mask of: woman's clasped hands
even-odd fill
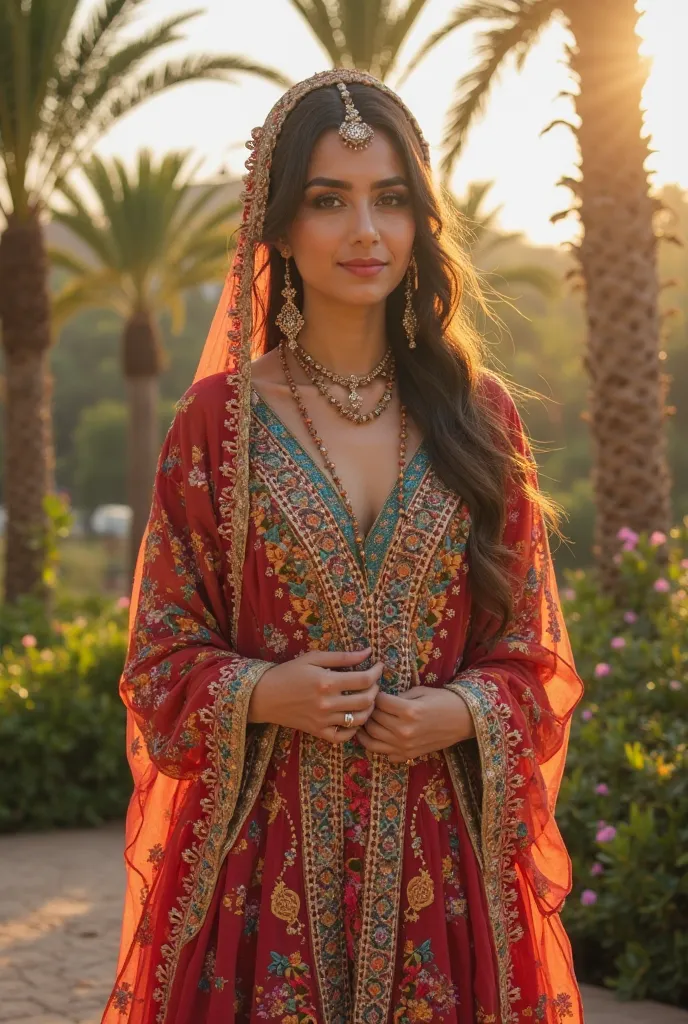
[[[472,718],[467,706],[460,696],[443,688],[415,687],[399,696],[382,692],[379,683],[385,665],[379,661],[368,669],[358,671],[355,667],[369,657],[372,649],[350,652],[312,651],[266,670],[254,689],[249,706],[249,722],[274,724],[306,732],[333,743],[342,743],[356,736],[365,749],[388,757],[393,764],[408,761],[445,748],[475,735]]]

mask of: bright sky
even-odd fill
[[[494,180],[490,206],[502,205],[501,224],[506,230],[523,230],[537,244],[555,243],[572,236],[576,229],[575,217],[550,226],[549,215],[570,205],[570,191],[555,184],[564,175],[575,175],[576,149],[571,131],[559,126],[540,139],[539,132],[556,117],[571,117],[571,102],[555,97],[571,85],[562,50],[568,33],[556,23],[544,34],[520,73],[509,67],[492,95],[487,115],[476,125],[454,175],[453,186],[459,194],[471,180]],[[205,158],[205,170],[212,171],[222,166],[239,175],[246,152],[242,146],[252,127],[261,124],[281,90],[252,76],[242,76],[236,85],[202,83],[179,87],[130,115],[97,146],[100,153],[116,153],[128,160],[142,145],[160,151],[191,147]],[[296,81],[330,65],[326,56],[288,0],[148,0],[146,20],[159,20],[200,5],[207,11],[187,26],[188,41],[175,49],[179,52],[222,52],[240,54],[278,68]],[[643,51],[654,60],[645,98],[648,125],[656,151],[648,163],[655,186],[674,181],[688,189],[688,134],[679,96],[688,97],[688,0],[638,0],[638,7],[646,11],[640,26],[644,38]],[[450,37],[428,57],[398,91],[416,115],[438,159],[445,117],[456,79],[470,66],[474,30],[468,27]],[[430,0],[406,44],[398,66],[401,71],[430,33],[442,25],[459,0]],[[94,0],[84,0],[85,10]]]

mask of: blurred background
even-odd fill
[[[566,912],[581,977],[630,997],[688,1006],[688,642],[688,135],[686,128],[688,9],[684,0],[241,0],[171,0],[0,0],[0,453],[0,581],[0,831],[92,825],[122,816],[129,790],[117,681],[124,655],[132,557],[145,523],[155,459],[177,401],[192,380],[231,254],[246,141],[288,84],[330,66],[358,66],[384,79],[410,106],[430,143],[438,180],[482,278],[496,318],[482,323],[492,365],[538,395],[523,402],[523,414],[537,447],[542,486],[564,506],[567,518],[556,561],[579,670],[588,684],[585,704],[578,710],[558,816],[574,859],[574,890]]]

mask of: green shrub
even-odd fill
[[[96,600],[69,620],[64,617],[69,605],[63,605],[52,622],[45,622],[38,607],[27,601],[15,609],[2,608],[0,674],[0,831],[59,826],[93,825],[124,814],[131,789],[131,779],[125,756],[125,711],[118,694],[118,682],[126,651],[126,610]]]
[[[688,516],[682,528],[673,529],[665,545],[661,533],[639,540],[627,530],[620,565],[625,601],[621,610],[600,595],[593,576],[579,572],[569,575],[564,604],[579,672],[586,683],[586,693],[573,724],[566,773],[558,807],[558,820],[574,862],[574,888],[564,912],[581,980],[613,986],[623,998],[649,998],[688,1007],[688,557]]]

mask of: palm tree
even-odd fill
[[[180,29],[198,12],[178,14],[124,41],[123,34],[147,0],[101,0],[80,30],[77,26],[78,0],[0,0],[0,220],[6,223],[0,239],[0,317],[5,358],[6,426],[5,489],[7,514],[5,589],[7,601],[41,588],[46,534],[45,497],[50,488],[52,452],[48,355],[51,342],[48,273],[41,214],[70,169],[116,121],[143,102],[179,83],[203,79],[230,81],[241,71],[260,74],[281,82],[280,74],[232,56],[195,56],[150,67],[149,59],[163,47],[184,37]]]
[[[452,32],[478,19],[491,24],[478,34],[476,65],[458,81],[456,100],[448,116],[444,170],[448,173],[464,144],[468,130],[485,107],[492,86],[508,59],[514,56],[519,70],[545,26],[555,19],[563,19],[574,39],[565,51],[579,90],[566,94],[574,101],[578,124],[555,120],[545,131],[559,124],[570,128],[577,137],[580,153],[580,177],[560,180],[574,192],[575,206],[552,217],[553,222],[576,210],[585,232],[576,250],[585,286],[588,335],[585,363],[589,376],[590,419],[594,450],[593,486],[596,504],[595,552],[604,586],[611,591],[616,581],[614,558],[617,530],[625,525],[637,530],[667,530],[671,517],[671,483],[667,464],[664,416],[665,381],[660,369],[660,319],[658,311],[657,238],[653,219],[659,202],[650,195],[645,162],[650,152],[641,109],[641,96],[648,68],[639,54],[638,12],[632,0],[473,0],[461,4],[442,28],[427,41],[412,66]]]
[[[170,153],[156,163],[147,149],[139,153],[135,170],[129,173],[119,159],[106,162],[95,156],[82,168],[91,190],[88,197],[66,182],[59,187],[67,209],[53,211],[54,220],[68,229],[85,255],[77,257],[72,250],[50,251],[53,262],[71,275],[52,303],[56,324],[87,308],[110,308],[122,316],[122,361],[129,402],[128,494],[133,513],[131,540],[131,563],[132,569],[146,523],[160,442],[158,434],[158,382],[165,363],[158,324],[159,313],[169,311],[173,330],[182,329],[185,313],[184,294],[189,288],[222,279],[227,270],[228,231],[240,208],[236,198],[229,198],[227,183],[194,186],[188,153]]]
[[[293,7],[299,12],[327,53],[334,67],[356,68],[370,72],[382,80],[386,79],[395,67],[399,52],[409,32],[428,0],[407,0],[400,6],[389,0],[290,0]]]

